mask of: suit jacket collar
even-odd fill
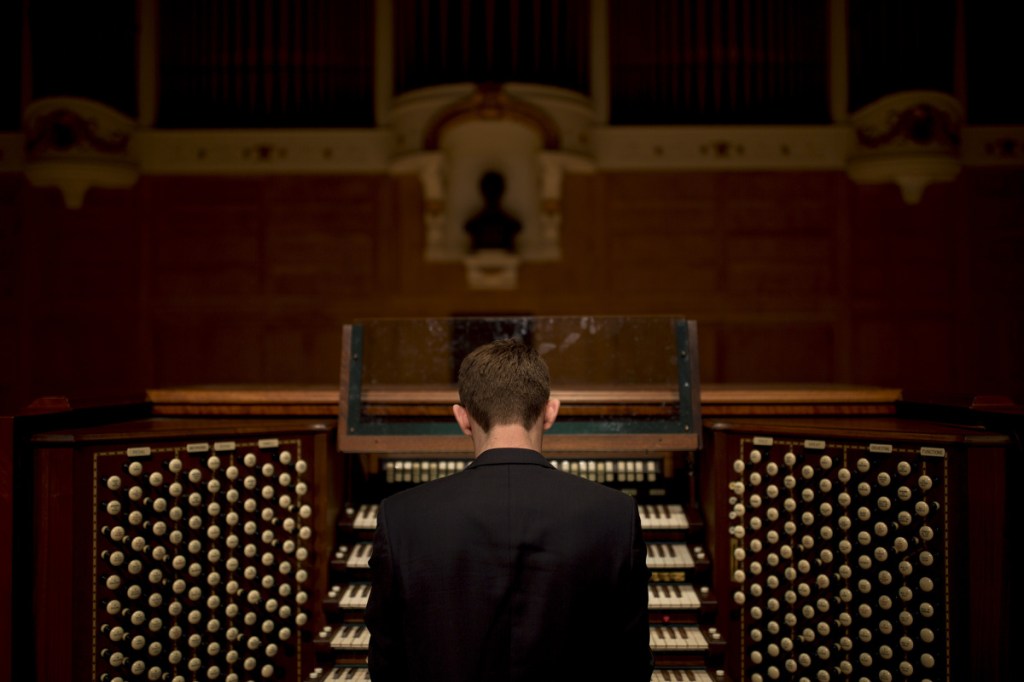
[[[539,453],[533,450],[521,448],[493,448],[483,452],[470,463],[467,468],[473,468],[492,465],[524,464],[541,466],[548,468],[554,468],[552,464]]]

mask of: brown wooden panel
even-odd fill
[[[837,291],[835,242],[826,235],[818,234],[789,235],[775,238],[764,235],[734,234],[727,238],[726,245],[725,274],[727,290],[731,292],[780,293],[795,293],[823,295]]]
[[[40,315],[32,321],[28,335],[27,373],[34,388],[33,398],[43,395],[66,395],[104,397],[119,397],[138,392],[145,350],[140,343],[140,314],[131,307],[112,305],[87,306],[76,312],[66,311],[52,317]]]
[[[0,601],[0,679],[12,679],[12,668],[14,658],[12,654],[12,573],[14,550],[14,418],[0,415],[0,594],[5,595]]]
[[[810,265],[821,263],[829,264],[835,259],[835,247],[830,235],[820,232],[804,232],[782,236],[772,236],[739,232],[731,232],[726,241],[729,260],[777,263],[784,265],[799,263]]]
[[[1024,320],[1009,314],[1006,309],[998,304],[971,312],[970,322],[957,339],[958,346],[963,354],[957,365],[958,377],[957,384],[974,387],[979,393],[1000,394],[1017,397],[1018,401],[1024,401],[1024,364],[1021,360],[1021,350],[1024,346]]]
[[[329,325],[309,327],[311,326],[272,325],[262,334],[266,355],[265,380],[269,382],[333,384],[338,376],[338,361],[341,344],[341,327],[333,328]]]
[[[362,213],[372,213],[377,210],[378,192],[382,180],[381,176],[359,175],[298,175],[296,176],[280,176],[266,182],[265,194],[262,198],[271,206],[292,203],[303,205],[324,204],[347,212]]]
[[[152,242],[152,268],[147,273],[152,291],[158,297],[202,298],[219,295],[258,295],[263,285],[262,275],[263,233],[262,220],[255,207],[168,207],[154,219]]]
[[[633,234],[656,233],[681,234],[714,234],[713,205],[706,201],[694,200],[668,206],[655,204],[639,203],[633,205],[612,207],[608,212],[606,218],[610,238],[617,239]]]
[[[19,395],[23,384],[26,380],[25,375],[24,361],[16,363],[8,362],[8,370],[0,373],[0,414],[14,412],[20,402],[28,400],[28,396]],[[20,338],[16,315],[5,306],[0,305],[0,347],[0,358],[20,358],[21,354],[19,346]]]
[[[1013,228],[984,231],[979,230],[972,243],[972,249],[970,269],[971,275],[971,293],[978,305],[987,308],[999,308],[1007,304],[1019,306],[1024,305],[1024,280],[1021,275],[1021,265],[1024,261],[1024,232],[1018,224]],[[1024,222],[1024,210],[1020,218]]]
[[[263,177],[224,176],[148,176],[141,179],[151,193],[152,199],[157,207],[195,206],[200,207],[251,206],[265,193],[267,180]]]
[[[1019,229],[1024,211],[1024,170],[1013,168],[966,168],[963,172],[965,184],[969,188],[968,195],[969,214],[972,231],[978,229]]]
[[[815,292],[823,295],[835,290],[835,282],[834,271],[828,263],[803,264],[738,263],[729,263],[725,274],[727,290],[731,293],[744,293],[769,294],[777,293],[792,294]]]
[[[791,414],[861,413],[894,414],[896,402],[903,398],[903,392],[898,388],[839,384],[719,384],[702,382],[700,389],[701,412],[707,415],[747,415],[766,412],[769,407]],[[215,415],[228,406],[234,406],[241,414],[246,410],[274,411],[283,415],[300,408],[319,410],[318,414],[336,415],[339,408],[340,391],[337,384],[317,385],[217,385],[153,388],[146,391],[146,397],[156,414],[204,414],[204,409]],[[410,405],[448,407],[458,399],[453,386],[438,387],[392,387],[379,389],[368,387],[363,391],[364,400],[373,405],[410,409]],[[604,392],[555,390],[553,394],[565,403],[589,404],[616,401],[625,406],[641,403],[665,403],[674,400],[677,394],[667,389],[633,390],[627,395],[613,389]],[[706,340],[702,330],[702,343]]]
[[[749,198],[742,195],[732,197],[732,201],[722,203],[718,220],[719,225],[725,229],[762,232],[777,232],[795,229],[787,214],[786,205],[783,197],[767,198]]]
[[[911,388],[944,389],[954,383],[953,370],[958,349],[958,336],[952,321],[947,318],[918,316],[896,313],[890,316],[858,317],[854,319],[853,356],[859,360],[854,363],[857,381],[869,383],[890,383]]]
[[[870,238],[855,239],[851,268],[852,274],[852,290],[856,295],[901,298],[916,296],[948,296],[952,293],[956,279],[956,252],[954,242],[948,237],[923,233],[904,232],[895,234],[875,235]]]
[[[75,572],[69,570],[75,555],[70,538],[87,536],[80,524],[86,517],[77,513],[74,487],[75,471],[73,453],[68,449],[51,449],[36,464],[33,482],[32,533],[34,538],[32,563],[34,580],[31,603],[35,613],[41,616],[34,641],[59,643],[59,646],[46,645],[36,648],[33,663],[37,679],[72,679],[75,655],[84,644],[84,638],[76,637],[74,633],[91,631],[88,621],[80,611],[78,617],[72,617],[69,610],[76,603]],[[76,594],[91,594],[91,590],[79,590]]]
[[[0,300],[7,299],[13,296],[16,292],[16,286],[18,275],[19,255],[22,251],[19,236],[19,222],[15,208],[9,204],[0,202]]]
[[[132,299],[136,297],[139,279],[143,265],[140,249],[141,244],[136,213],[130,204],[126,206],[91,206],[75,211],[57,207],[30,214],[24,225],[26,245],[32,252],[24,273],[31,295],[78,301],[102,299]]]
[[[731,323],[717,327],[717,353],[719,367],[715,381],[724,382],[740,381],[745,382],[829,382],[835,380],[833,365],[835,333],[831,325],[821,323],[786,320],[780,320],[759,324]]]
[[[781,171],[775,172],[755,171],[714,174],[717,188],[725,197],[761,199],[777,202],[783,197],[806,200],[819,203],[828,198],[836,190],[837,184],[843,177],[842,173],[831,171]]]
[[[857,295],[902,299],[920,296],[950,296],[955,289],[960,245],[956,242],[961,213],[961,199],[960,184],[935,186],[929,201],[910,206],[876,186],[859,187],[854,191],[851,227],[851,291]]]
[[[631,173],[606,173],[606,187],[607,195],[603,200],[610,208],[617,208],[637,206],[664,206],[683,207],[697,215],[714,209],[714,195],[716,176],[711,173],[647,172],[635,172]]]
[[[251,380],[255,376],[262,376],[264,364],[263,335],[264,329],[258,321],[244,318],[192,317],[177,319],[170,318],[159,321],[155,326],[152,340],[156,361],[154,369],[154,385],[185,384],[203,382],[237,382]]]
[[[268,290],[272,293],[340,296],[367,294],[376,276],[376,245],[373,231],[376,216],[370,211],[350,213],[337,207],[301,205],[268,209],[266,249]]]
[[[609,270],[610,283],[615,290],[623,292],[642,292],[656,290],[671,292],[712,292],[720,288],[721,266],[717,254],[721,250],[719,237],[706,232],[689,233],[681,230],[662,229],[657,231],[624,234],[610,239]]]

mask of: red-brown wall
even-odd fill
[[[895,186],[856,186],[840,172],[668,172],[612,173],[570,177],[565,188],[561,263],[522,265],[515,292],[470,291],[461,264],[424,263],[418,181],[384,176],[172,177],[144,176],[133,190],[90,190],[82,210],[66,210],[56,191],[31,188],[21,175],[0,176],[0,355],[8,368],[0,374],[0,407],[14,410],[36,397],[55,394],[104,398],[137,395],[146,387],[202,383],[336,383],[341,325],[359,317],[473,314],[678,314],[699,320],[702,382],[842,382],[1024,397],[1024,289],[1018,269],[1024,255],[1024,170],[968,169],[952,184],[929,186],[920,205],[904,205]]]

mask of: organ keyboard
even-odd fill
[[[340,650],[364,652],[368,650],[369,646],[370,634],[368,628],[363,624],[344,624],[332,631],[328,630],[331,648]]]
[[[723,676],[717,673],[714,676],[706,671],[701,669],[689,668],[661,668],[653,671],[651,678],[651,682],[721,682]]]
[[[347,666],[338,666],[325,675],[321,669],[316,670],[309,678],[310,682],[317,682],[322,680],[326,682],[369,682],[370,678],[367,667]]]
[[[655,583],[648,586],[648,604],[650,609],[699,609],[702,604],[693,585],[687,584],[661,584]]]
[[[351,523],[353,528],[357,530],[375,530],[377,523],[377,516],[379,508],[379,504],[362,504],[358,509]]]
[[[369,559],[372,552],[372,542],[358,542],[350,547],[346,545],[339,546],[334,556],[334,563],[337,567],[340,563],[344,568],[355,569],[369,569]]]
[[[327,595],[329,599],[338,599],[338,606],[343,609],[365,609],[368,602],[370,591],[370,583],[354,583],[348,585],[342,590],[335,588]]]
[[[706,562],[706,556],[702,547],[696,547],[693,551],[684,543],[660,542],[652,541],[647,544],[647,566],[651,569],[693,569],[697,564],[693,554]],[[340,545],[335,552],[333,559],[333,564],[336,568],[363,569],[369,569],[369,559],[372,552],[372,542],[363,541],[350,545]]]
[[[701,603],[696,590],[691,584],[651,584],[648,588],[648,603],[650,608],[657,609],[699,609]],[[365,609],[369,599],[370,591],[370,583],[353,583],[342,588],[337,586],[328,591],[327,600],[336,601],[339,608],[346,609]]]
[[[659,670],[678,677],[655,677],[651,679],[710,679],[704,668],[666,667],[699,664],[720,658],[723,642],[714,624],[702,625],[704,613],[713,613],[715,603],[707,583],[709,560],[702,544],[692,544],[680,540],[699,539],[689,518],[693,511],[678,503],[653,502],[638,504],[642,528],[648,534],[647,559],[654,578],[648,589],[651,618],[650,639]],[[369,596],[368,571],[379,503],[366,501],[344,510],[338,522],[339,541],[331,562],[332,573],[341,580],[328,593],[324,601],[324,612],[336,614],[337,621],[323,630],[316,640],[324,647],[334,652],[334,661],[355,664],[366,656],[370,635],[361,620]],[[414,463],[388,458],[386,464],[381,462],[379,478],[356,471],[354,477],[368,481],[363,493],[374,491],[379,498],[406,487],[415,476],[387,476],[386,471],[415,471]],[[622,469],[656,473],[645,481],[660,490],[671,489],[675,482],[663,479],[661,460],[651,464],[639,459],[634,466]],[[588,476],[601,470],[598,466],[565,466],[566,459],[554,459],[563,471]],[[359,669],[345,664],[345,675]],[[629,475],[629,484],[637,483],[634,476]],[[608,466],[604,470],[618,470],[617,466]]]
[[[681,504],[640,504],[638,508],[642,530],[686,530],[690,525],[686,513]],[[353,528],[357,530],[372,530],[376,527],[379,504],[360,504],[351,522]]]
[[[664,529],[669,530],[684,530],[690,527],[686,513],[681,504],[642,504],[638,506],[642,530],[648,530]]]
[[[308,679],[308,682],[370,682],[369,670],[364,666],[338,666],[325,673],[322,668],[315,669]],[[705,670],[690,668],[665,668],[656,670],[652,673],[651,682],[721,682],[722,676],[713,676]]]
[[[706,651],[708,647],[708,642],[700,628],[695,626],[663,625],[652,625],[650,629],[650,646],[655,652],[662,651]]]
[[[646,563],[649,569],[693,569],[696,565],[693,554],[688,546],[683,543],[659,542],[648,542],[647,547],[647,556]],[[703,550],[699,546],[696,550],[698,557],[704,558]]]

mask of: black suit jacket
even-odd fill
[[[646,550],[635,502],[625,494],[557,470],[536,451],[510,448],[485,451],[461,473],[394,495],[381,503],[370,565],[373,585],[365,617],[371,632],[369,664],[373,682],[419,681],[458,682],[524,681],[649,682],[652,668],[648,626]]]

